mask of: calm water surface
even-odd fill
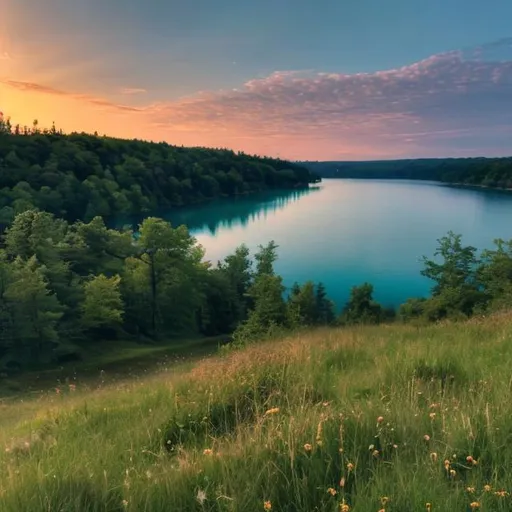
[[[456,188],[429,182],[341,180],[326,180],[308,191],[272,192],[235,200],[223,200],[198,207],[189,208],[161,215],[175,224],[185,223],[206,250],[206,257],[215,262],[230,253],[241,243],[246,243],[252,251],[273,239],[279,244],[279,259],[275,269],[282,275],[287,286],[310,279],[325,284],[332,299],[341,307],[347,299],[351,287],[367,281],[374,285],[376,299],[387,305],[398,305],[409,297],[428,295],[432,283],[420,275],[422,255],[432,256],[438,239],[450,230],[463,235],[463,241],[480,249],[491,247],[494,238],[512,239],[512,193]]]

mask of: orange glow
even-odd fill
[[[87,131],[119,137],[163,141],[178,145],[219,147],[298,160],[359,160],[420,157],[504,155],[509,153],[511,125],[509,111],[502,106],[511,102],[512,59],[510,40],[506,39],[468,51],[447,51],[396,68],[353,74],[279,70],[266,75],[248,59],[233,76],[224,78],[221,63],[218,76],[200,75],[194,66],[208,59],[208,73],[215,73],[223,58],[213,48],[217,35],[205,35],[205,45],[212,41],[212,51],[180,36],[157,39],[150,37],[148,20],[139,25],[136,15],[118,16],[111,2],[89,2],[85,0],[54,0],[46,3],[27,0],[0,0],[0,109],[16,123],[29,126],[37,118],[41,127],[50,127],[53,121],[63,131]],[[499,49],[500,60],[494,57]]]
[[[256,133],[239,120],[223,120],[222,125],[210,123],[195,111],[196,104],[184,101],[166,104],[165,109],[169,118],[177,121],[166,124],[157,120],[162,109],[161,105],[151,105],[141,108],[127,107],[114,104],[100,98],[65,93],[33,84],[20,84],[10,85],[0,82],[1,109],[12,118],[13,123],[31,126],[34,119],[38,119],[40,127],[49,127],[53,121],[57,127],[65,132],[75,131],[96,132],[122,138],[139,138],[158,141],[164,140],[172,144],[191,146],[227,147],[237,150],[241,150],[253,154],[265,154],[296,159],[323,159],[327,153],[339,159],[358,159],[362,157],[372,158],[372,145],[352,143],[350,146],[320,135],[316,137],[305,134],[282,134],[276,133],[266,136]],[[396,155],[398,148],[389,148],[389,156]],[[187,113],[187,105],[192,106]],[[379,147],[379,155],[383,154]]]

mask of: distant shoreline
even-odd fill
[[[384,177],[377,177],[373,178],[363,177],[360,178],[356,177],[341,177],[331,176],[329,177],[322,177],[322,180],[334,179],[335,180],[347,180],[370,181],[401,181],[424,182],[428,182],[463,188],[476,188],[497,191],[512,192],[512,187],[496,187],[480,184],[476,184],[453,182],[448,182],[431,179],[423,179],[407,177],[408,178]]]
[[[512,188],[510,187],[494,187],[486,185],[480,184],[455,183],[445,182],[440,182],[448,185],[469,188],[477,188],[490,190],[499,191],[512,192]]]

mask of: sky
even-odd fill
[[[295,160],[365,160],[420,157],[495,156],[512,155],[512,0],[499,0],[223,0],[0,0],[0,110],[15,123],[31,125],[36,118],[41,126],[55,125],[65,131],[82,131],[167,142],[178,145],[221,147]]]

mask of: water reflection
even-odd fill
[[[481,189],[455,188],[433,183],[398,181],[342,180],[324,180],[322,184],[306,190],[273,191],[244,197],[225,199],[192,207],[150,213],[171,221],[174,226],[185,223],[206,251],[206,259],[215,263],[234,251],[241,243],[245,243],[253,255],[259,245],[274,239],[279,246],[276,270],[283,278],[285,286],[311,279],[325,284],[329,295],[341,309],[348,297],[352,286],[368,281],[375,285],[375,298],[386,305],[397,306],[409,297],[429,295],[432,283],[421,275],[423,255],[432,256],[436,250],[437,240],[450,230],[462,234],[464,243],[482,249],[491,247],[494,238],[512,239],[512,195]]]
[[[198,205],[152,212],[150,215],[160,217],[171,222],[173,226],[184,224],[188,227],[191,233],[201,232],[216,235],[219,229],[232,229],[239,226],[245,227],[252,222],[261,219],[266,219],[268,215],[283,209],[288,205],[306,195],[320,190],[321,186],[310,186],[310,188],[269,191],[231,198],[225,198]],[[118,227],[128,225],[135,227],[141,222],[141,218],[120,218],[115,221]]]

